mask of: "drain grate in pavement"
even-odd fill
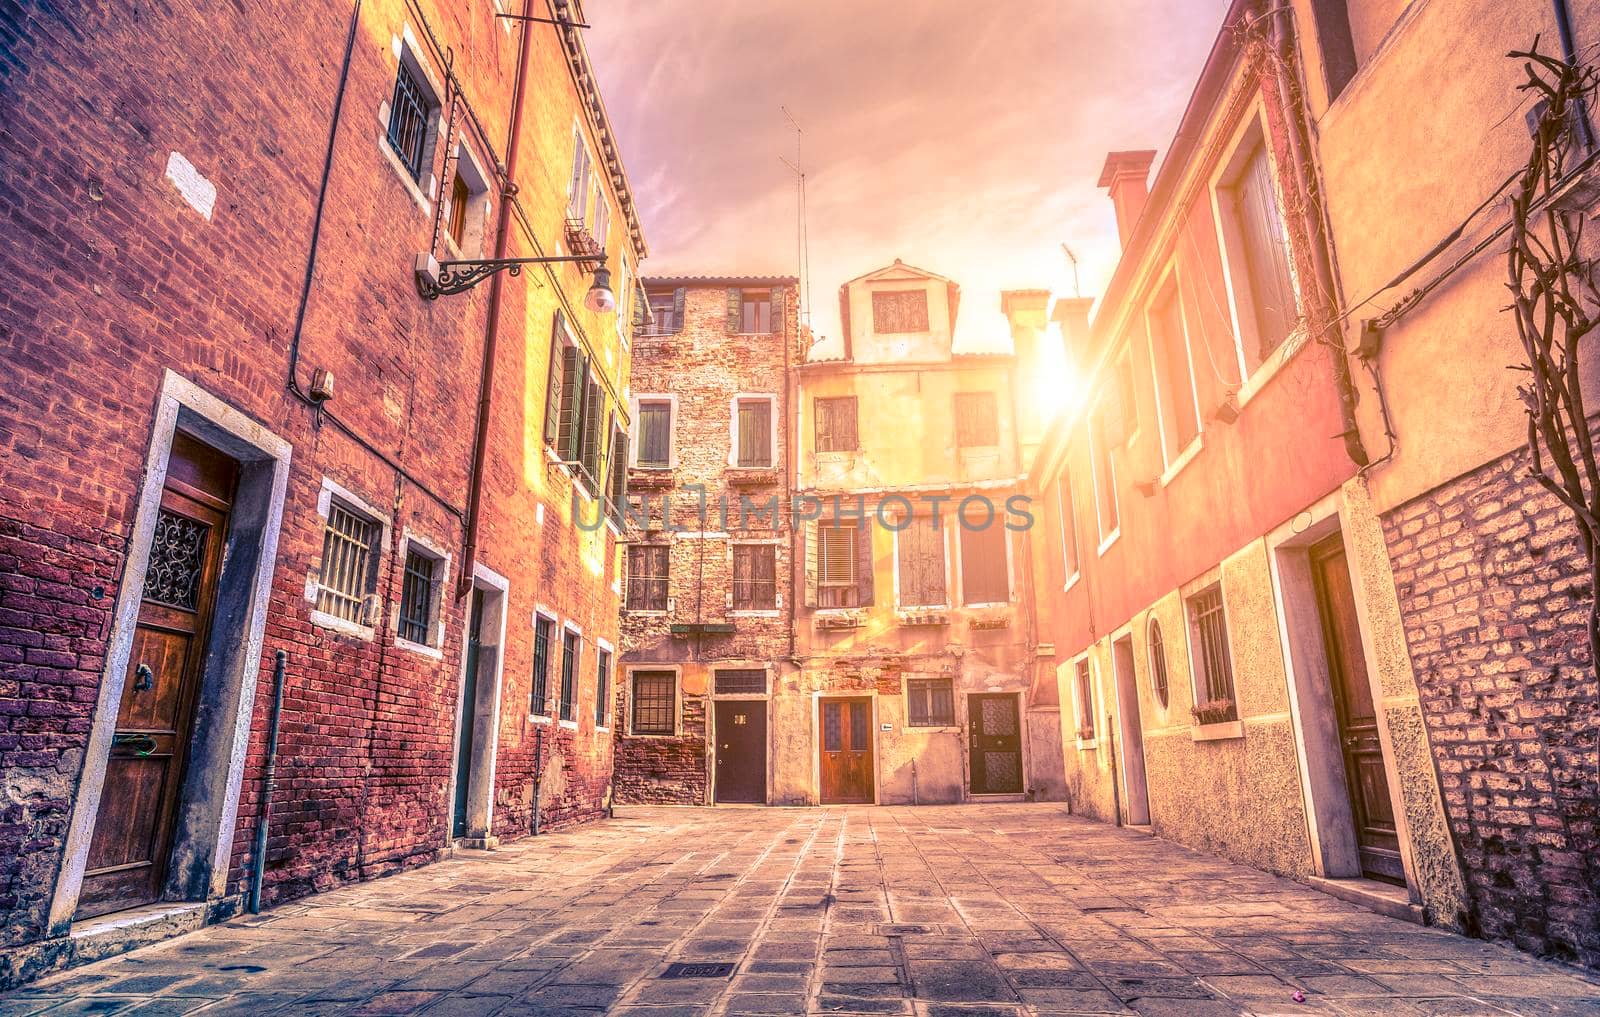
[[[727,978],[731,976],[735,967],[734,963],[722,962],[673,962],[660,977],[664,979],[708,978]]]

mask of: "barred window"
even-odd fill
[[[994,392],[961,392],[955,394],[954,405],[956,424],[956,443],[959,448],[990,447],[999,445],[996,401]]]
[[[612,653],[604,648],[597,648],[596,659],[596,692],[595,721],[596,727],[605,727],[609,714],[609,683]]]
[[[674,713],[675,709],[675,674],[670,671],[637,671],[632,674],[633,693],[632,700],[632,733],[643,735],[670,735],[675,733]]]
[[[391,103],[387,135],[388,141],[414,180],[420,181],[428,165],[426,146],[429,124],[435,105],[420,77],[407,60],[401,58]]]
[[[818,525],[817,572],[817,590],[819,607],[856,607],[859,599],[856,555],[857,537],[857,525],[851,524]]]
[[[815,450],[819,452],[856,451],[859,447],[857,404],[856,396],[820,398],[814,399],[815,421]]]
[[[1225,720],[1237,720],[1237,708],[1234,698],[1234,686],[1225,609],[1219,583],[1189,598],[1188,605],[1192,639],[1198,671],[1196,678],[1197,711],[1209,706],[1206,711]]]
[[[413,546],[408,548],[403,569],[402,594],[398,618],[398,637],[413,643],[432,646],[435,603],[435,588],[439,565],[438,560]]]
[[[330,503],[329,513],[325,524],[321,566],[318,579],[317,610],[348,622],[367,624],[363,599],[375,590],[376,580],[377,546],[382,528],[377,522],[362,516],[338,501]]]
[[[627,577],[627,609],[637,611],[666,611],[668,607],[669,544],[636,544],[629,547]]]
[[[775,610],[777,606],[777,583],[775,563],[776,546],[772,544],[735,544],[733,548],[733,608],[740,611]]]
[[[580,638],[578,632],[568,629],[563,633],[563,653],[561,665],[561,674],[559,716],[562,721],[574,721],[576,716],[577,677],[578,660],[580,653]]]
[[[762,694],[766,692],[767,675],[765,669],[718,669],[714,676],[714,691],[718,694]]]
[[[914,290],[873,292],[872,299],[873,331],[880,334],[893,333],[926,332],[929,328],[927,294],[926,290]]]
[[[913,727],[950,726],[955,724],[953,686],[951,678],[935,678],[931,679],[908,679],[906,686],[908,725]]]
[[[537,716],[550,716],[550,705],[548,697],[550,652],[554,626],[553,619],[539,616],[535,618],[530,710]]]
[[[1163,633],[1158,620],[1153,616],[1149,620],[1148,639],[1148,649],[1152,689],[1157,700],[1164,709],[1168,704],[1169,696],[1169,683]]]

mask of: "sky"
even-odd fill
[[[683,0],[588,0],[586,38],[630,178],[650,253],[644,275],[794,275],[797,263],[797,180],[782,159],[796,160],[796,134],[781,107],[799,122],[806,179],[810,323],[828,351],[839,349],[838,288],[849,279],[900,259],[955,280],[963,288],[958,350],[1009,345],[998,296],[1003,289],[1044,288],[1072,296],[1072,271],[1061,244],[1077,255],[1082,295],[1096,296],[1115,267],[1118,244],[1110,200],[1096,184],[1107,151],[1167,148],[1224,15],[1227,0]]]

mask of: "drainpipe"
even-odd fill
[[[469,476],[461,569],[456,594],[458,601],[472,589],[481,509],[482,489],[486,463],[498,331],[505,273],[495,273],[490,280],[472,464]],[[531,58],[532,20],[524,20],[521,24],[518,65],[513,92],[504,176],[506,183],[498,209],[493,259],[507,258],[513,200],[518,191],[516,176],[523,107]],[[534,0],[523,0],[523,17],[529,19],[534,17]]]
[[[279,648],[275,655],[273,686],[273,697],[268,729],[268,742],[264,768],[262,795],[255,832],[248,909],[253,915],[260,912],[272,797],[275,790],[275,773],[287,654],[285,650]]]
[[[1335,305],[1329,311],[1337,310],[1337,288],[1330,260],[1331,241],[1327,230],[1317,167],[1310,157],[1312,145],[1309,126],[1301,97],[1303,93],[1290,68],[1298,67],[1294,33],[1283,18],[1275,18],[1271,32],[1278,59],[1273,61],[1280,100],[1288,121],[1287,137],[1292,163],[1299,175],[1305,198],[1302,220],[1318,289]],[[1357,395],[1342,340],[1327,344],[1338,397],[1344,447],[1348,457],[1359,467],[1366,467],[1370,460],[1361,438],[1355,411]]]
[[[1561,44],[1564,62],[1577,67],[1578,59],[1570,8],[1568,0],[1553,0],[1553,11]],[[1595,149],[1595,137],[1586,105],[1580,97],[1577,104],[1579,130],[1585,151],[1592,153]]]
[[[531,824],[531,836],[538,836],[540,832],[541,787],[543,762],[542,755],[542,727],[535,726],[535,737],[533,779],[533,810]]]
[[[1114,715],[1108,712],[1107,719],[1108,759],[1110,770],[1113,795],[1113,813],[1114,825],[1120,829],[1122,822],[1115,729],[1113,725]]]

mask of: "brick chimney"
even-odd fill
[[[1049,291],[1044,289],[1002,290],[1001,307],[1009,322],[1014,351],[1019,369],[1017,390],[1012,394],[1017,410],[1018,435],[1023,471],[1029,469],[1050,417],[1037,379],[1060,369],[1060,353],[1048,347],[1044,340],[1048,323]]]
[[[1093,303],[1093,298],[1088,297],[1058,298],[1051,311],[1051,318],[1057,322],[1062,334],[1068,363],[1081,370],[1087,369],[1090,363],[1089,340],[1089,313]]]
[[[1107,189],[1114,205],[1121,246],[1125,248],[1148,197],[1147,177],[1156,153],[1152,150],[1113,152],[1108,154],[1098,182],[1099,187]]]

